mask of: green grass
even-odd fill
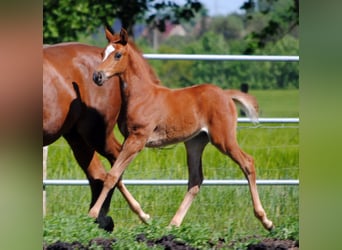
[[[52,243],[58,240],[67,241],[74,239],[86,242],[95,237],[114,237],[119,239],[117,247],[129,244],[130,249],[143,249],[142,245],[134,242],[134,236],[140,232],[148,232],[152,235],[161,235],[165,233],[166,227],[180,204],[186,191],[186,186],[167,187],[163,186],[128,186],[129,190],[141,204],[143,209],[152,216],[152,225],[148,226],[142,224],[135,214],[131,212],[119,192],[115,192],[112,200],[110,214],[115,221],[116,225],[114,233],[109,235],[99,229],[87,215],[90,198],[90,191],[88,186],[47,186],[47,215],[44,220],[44,241]],[[249,235],[270,236],[253,214],[249,191],[247,186],[203,186],[187,214],[181,227],[172,231],[179,237],[190,237],[193,245],[200,246],[204,241],[225,238],[227,242],[239,239]],[[242,148],[255,158],[258,179],[297,179],[299,175],[299,152],[298,125],[264,124],[257,126],[247,124],[238,126],[238,140]],[[188,179],[184,145],[179,144],[163,149],[144,149],[125,171],[124,179]],[[276,224],[277,230],[272,233],[282,237],[298,238],[299,200],[299,193],[298,186],[258,186],[261,200],[269,218]],[[73,158],[71,151],[64,140],[61,139],[49,147],[48,170],[47,175],[49,179],[85,179],[84,174]],[[268,118],[278,109],[280,114],[273,116],[282,117],[298,117],[298,94],[291,90],[282,92],[276,91],[254,92]],[[223,155],[209,144],[203,155],[203,167],[205,179],[244,179],[243,175],[238,166],[227,157]],[[272,102],[267,93],[272,93],[276,101]],[[106,161],[102,159],[107,169],[110,167]]]
[[[257,100],[259,101],[260,113],[260,117],[299,117],[299,92],[296,88],[292,90],[251,90],[250,93],[256,96]]]

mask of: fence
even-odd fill
[[[281,56],[273,55],[275,56],[261,55],[207,55],[195,54],[197,55],[189,54],[144,54],[145,59],[162,60],[208,60],[223,61],[221,60],[228,61],[285,61],[292,62],[299,61],[299,56]]]
[[[168,186],[175,185],[187,185],[187,180],[123,180],[124,184],[129,185],[170,185]],[[44,170],[43,182],[44,190],[46,185],[88,185],[88,180],[49,180],[45,179],[46,173]],[[246,185],[249,183],[245,180],[204,180],[203,185]],[[299,180],[257,180],[257,185],[299,185]],[[299,123],[299,118],[259,118],[259,123]],[[43,165],[46,170],[47,149],[48,148],[44,147],[44,160]],[[243,123],[250,122],[249,118],[238,118],[238,122]]]
[[[276,61],[299,62],[299,56],[287,56],[247,55],[203,55],[181,54],[144,54],[145,59],[158,60],[195,60],[236,61],[236,60],[243,61]],[[45,216],[45,186],[50,185],[88,185],[88,180],[46,180],[46,173],[47,147],[44,147],[43,168],[43,212]],[[127,185],[187,185],[187,180],[122,180]],[[248,184],[246,180],[204,180],[203,185],[246,185]],[[257,185],[299,185],[299,180],[257,180]],[[259,118],[259,123],[299,123],[299,118]],[[238,122],[243,123],[250,122],[250,118],[238,118]]]

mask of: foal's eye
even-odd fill
[[[122,55],[121,53],[117,52],[116,54],[115,52],[114,58],[116,59],[120,59]]]

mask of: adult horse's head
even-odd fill
[[[97,85],[101,86],[105,81],[113,76],[121,74],[126,69],[128,62],[127,50],[128,36],[126,30],[122,28],[119,35],[112,34],[106,27],[105,34],[108,41],[108,45],[104,50],[102,54],[103,58],[102,62],[98,65],[93,74],[93,80]]]

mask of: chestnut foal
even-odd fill
[[[109,43],[104,52],[103,60],[96,69],[93,75],[94,82],[98,85],[103,85],[105,81],[113,76],[119,76],[122,99],[122,104],[118,122],[120,130],[125,137],[121,152],[106,177],[101,194],[89,213],[91,217],[97,218],[101,207],[108,193],[117,183],[128,165],[144,147],[159,147],[184,141],[186,147],[189,175],[188,190],[178,210],[171,221],[170,225],[180,226],[193,200],[199,191],[203,178],[201,156],[206,145],[210,142],[220,151],[224,154],[231,157],[240,167],[248,181],[254,209],[255,216],[259,219],[265,228],[269,230],[273,228],[273,223],[268,219],[260,201],[256,185],[256,176],[253,158],[240,148],[236,139],[237,113],[233,99],[243,104],[251,117],[257,119],[257,111],[253,102],[239,91],[225,91],[213,84],[204,84],[178,89],[171,89],[158,85],[153,84],[153,80],[148,72],[148,64],[139,51],[128,43],[126,31],[122,28],[119,39],[106,29],[106,36]]]

